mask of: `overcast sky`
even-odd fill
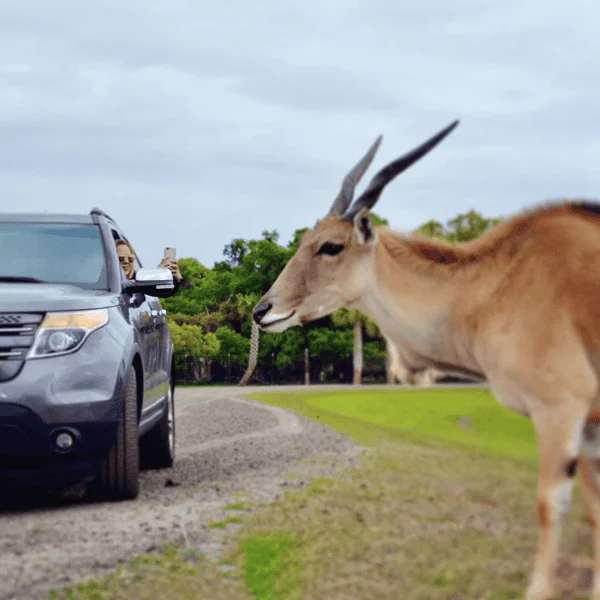
[[[472,207],[488,216],[507,215],[534,203],[564,196],[600,197],[600,11],[594,0],[422,0],[402,3],[391,0],[245,1],[105,0],[101,2],[20,0],[0,3],[0,176],[3,211],[87,212],[96,205],[108,212],[128,234],[146,267],[159,263],[164,246],[176,246],[179,256],[194,256],[209,267],[222,258],[223,247],[234,237],[259,237],[263,229],[277,229],[284,244],[298,227],[310,226],[327,212],[344,176],[380,133],[385,138],[360,190],[377,169],[459,117],[461,125],[429,155],[388,186],[375,209],[397,229],[410,229],[433,217],[443,221]]]

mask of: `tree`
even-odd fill
[[[248,242],[242,238],[237,238],[224,247],[223,253],[226,258],[225,262],[231,267],[240,266],[242,263],[245,256],[249,252]]]
[[[268,237],[260,240],[251,240],[247,242],[249,250],[244,256],[239,266],[232,271],[232,279],[230,283],[230,293],[256,294],[260,297],[269,289],[285,266],[290,258],[290,252],[272,240],[272,233],[264,232]]]
[[[370,335],[376,335],[377,331],[377,327],[373,321],[358,311],[341,308],[334,312],[332,316],[333,323],[337,325],[352,325],[353,329],[353,385],[360,385],[362,380],[363,362],[363,327],[367,329]]]
[[[443,224],[438,221],[434,220],[430,220],[425,223],[415,230],[414,233],[420,235],[433,238],[444,239],[446,234]]]
[[[169,327],[173,342],[176,368],[184,369],[191,378],[196,381],[202,379],[210,381],[210,363],[218,354],[220,347],[220,340],[212,333],[203,334],[201,326],[190,324],[179,324],[170,318]]]
[[[302,236],[308,229],[306,226],[305,228],[297,229],[294,234],[287,247],[290,258],[297,250],[299,241]]]
[[[433,238],[442,239],[455,243],[470,241],[479,237],[486,231],[495,225],[501,222],[502,218],[488,218],[484,217],[478,212],[474,210],[467,211],[469,212],[459,214],[455,217],[448,220],[445,227],[441,222],[434,220],[430,220],[423,224],[413,231],[413,233]]]
[[[369,215],[371,218],[375,226],[388,226],[389,224],[388,220],[377,215],[376,213],[369,211]]]
[[[261,234],[263,239],[276,243],[278,242],[279,238],[279,233],[275,230],[274,230],[270,232],[268,230],[264,230]]]
[[[500,222],[498,218],[490,219],[486,218],[476,211],[471,210],[466,213],[460,214],[447,222],[447,232],[445,237],[452,242],[463,242],[470,241],[479,237],[491,227]]]
[[[211,380],[211,367],[213,360],[218,357],[220,349],[220,341],[214,333],[207,333],[202,336],[200,344],[201,352],[201,357],[200,361],[201,365],[201,377],[207,382]]]

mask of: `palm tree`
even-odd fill
[[[353,327],[353,337],[354,341],[353,348],[353,385],[360,385],[362,380],[363,362],[363,327],[367,331],[368,335],[372,336],[376,335],[378,329],[375,323],[358,311],[342,308],[335,311],[332,315],[332,320],[335,325],[344,325],[351,324]]]

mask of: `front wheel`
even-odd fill
[[[142,464],[143,468],[152,469],[158,469],[169,468],[173,466],[175,455],[175,424],[174,389],[170,380],[167,396],[167,404],[165,410],[161,419],[154,428],[143,437],[141,441],[142,457]]]
[[[100,496],[111,500],[120,500],[135,499],[139,494],[140,485],[139,480],[139,448],[137,410],[137,382],[135,370],[132,365],[128,373],[123,401],[121,418],[118,428],[115,442],[108,454],[97,478],[96,487]]]

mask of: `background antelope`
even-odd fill
[[[416,371],[411,371],[401,353],[389,337],[382,333],[385,341],[387,357],[386,355],[387,366],[386,370],[388,383],[393,384],[397,381],[409,385],[427,387],[433,385],[438,379],[446,374],[432,368],[428,368]]]
[[[600,363],[600,206],[585,202],[564,202],[541,206],[501,223],[477,240],[457,245],[395,233],[384,227],[375,227],[368,213],[378,199],[386,184],[432,149],[457,126],[457,120],[431,139],[378,172],[364,192],[352,203],[355,186],[371,162],[381,141],[381,135],[347,176],[328,214],[302,236],[297,252],[253,310],[254,319],[264,331],[276,332],[320,318],[343,306],[361,311],[373,320],[401,351],[410,369],[430,368],[487,379],[496,398],[504,407],[533,419],[540,455],[537,495],[538,547],[526,597],[530,600],[549,599],[559,541],[561,521],[569,506],[573,478],[579,466],[586,510],[591,522],[595,547],[593,600],[600,600],[600,406],[598,390]]]

